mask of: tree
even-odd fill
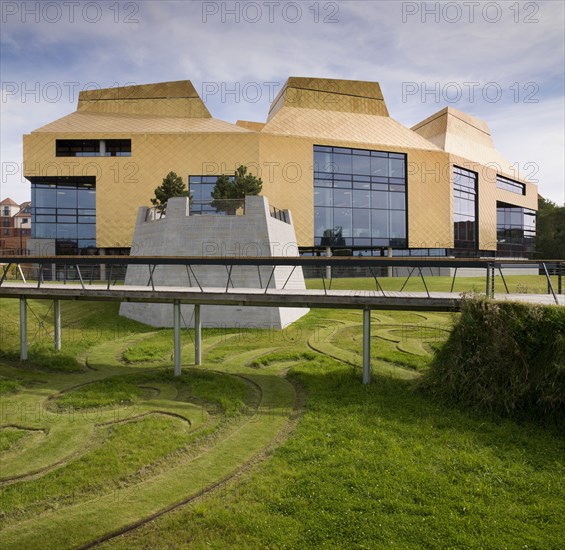
[[[342,235],[343,230],[341,226],[337,226],[332,229],[328,229],[324,230],[323,235],[321,241],[321,246],[341,246],[345,245],[345,240]]]
[[[554,203],[538,195],[538,211],[536,237],[536,250],[535,257],[541,259],[565,259],[565,206],[558,206]]]
[[[155,198],[151,198],[151,203],[156,206],[159,210],[163,211],[166,209],[166,205],[169,198],[178,197],[190,197],[190,193],[186,188],[182,178],[172,171],[171,170],[163,180],[162,184],[154,190]]]
[[[246,195],[258,195],[262,189],[262,180],[247,172],[247,167],[240,165],[234,173],[234,176],[220,175],[217,179],[215,186],[211,194],[213,199],[212,204],[218,211],[224,211],[228,213],[234,213],[239,208],[243,207]]]

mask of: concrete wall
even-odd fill
[[[298,256],[298,249],[290,212],[288,214],[290,223],[286,223],[270,216],[268,200],[262,196],[251,196],[246,198],[245,215],[200,215],[190,216],[188,198],[169,199],[165,218],[155,219],[155,211],[143,206],[139,209],[132,248],[132,256],[209,256],[232,257],[259,256]],[[281,288],[287,282],[286,289],[305,289],[302,268],[276,267],[273,277],[271,267],[243,266],[234,266],[228,279],[228,269],[224,266],[192,266],[192,273],[184,266],[158,266],[152,275],[155,286],[167,286],[217,288],[264,288],[270,279],[269,288]],[[202,325],[206,327],[274,328],[281,329],[306,314],[309,309],[293,308],[201,306]],[[123,303],[120,308],[121,315],[158,327],[169,327],[173,325],[172,307],[167,305]],[[145,266],[130,266],[127,271],[125,285],[147,285],[149,281],[149,268]],[[183,305],[181,311],[185,326],[193,326],[193,306]]]

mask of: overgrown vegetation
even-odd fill
[[[534,306],[512,303],[494,303],[481,299],[470,299],[465,301],[461,314],[446,343],[437,353],[425,378],[423,387],[436,398],[462,404],[477,410],[497,413],[517,418],[565,420],[565,308],[549,306]]]
[[[15,428],[11,427],[5,427],[0,430],[0,453],[8,450],[12,447],[19,441],[29,435],[28,431]]]
[[[279,351],[266,354],[250,362],[249,366],[253,368],[258,368],[262,366],[266,366],[278,362],[291,362],[303,360],[310,361],[318,358],[320,356],[314,352],[306,351]]]

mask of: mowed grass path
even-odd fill
[[[294,405],[295,393],[293,386],[277,373],[259,372],[244,366],[256,357],[257,351],[244,352],[208,369],[187,369],[181,378],[172,377],[170,350],[163,347],[163,332],[123,333],[117,340],[112,338],[112,326],[119,322],[118,317],[104,306],[98,310],[105,313],[106,333],[83,340],[79,355],[85,364],[78,370],[58,372],[42,341],[36,343],[44,353],[20,367],[9,350],[0,366],[3,388],[1,495],[2,512],[0,538],[3,548],[72,548],[89,543],[194,497],[232,475],[271,444],[288,421]],[[15,433],[36,433],[42,436],[27,445]],[[205,338],[205,350],[231,336],[212,336]],[[133,368],[125,358],[129,353],[137,356]],[[184,352],[191,351],[190,338],[184,337]],[[37,312],[46,305],[32,303]]]
[[[30,339],[40,352],[25,366],[13,358],[18,332],[3,331],[0,368],[3,414],[0,436],[1,517],[0,540],[3,548],[75,548],[135,524],[186,500],[186,504],[101,545],[120,548],[541,548],[559,548],[565,537],[565,438],[562,431],[472,415],[438,405],[417,390],[418,378],[452,323],[452,314],[374,311],[372,338],[373,383],[368,387],[360,384],[362,318],[358,311],[314,311],[285,331],[204,331],[204,363],[198,371],[189,365],[193,348],[190,335],[183,335],[184,375],[175,381],[171,372],[172,335],[119,318],[114,305],[63,303],[63,320],[70,318],[81,338],[67,342],[55,361],[48,347],[51,327],[48,303],[30,303],[43,323]],[[304,414],[287,440],[297,388],[308,397]],[[9,323],[17,323],[17,301],[1,303]],[[73,368],[62,373],[61,357],[68,359]],[[9,475],[24,475],[20,480],[8,480]]]
[[[291,439],[275,451],[270,460],[238,483],[227,485],[217,494],[160,518],[136,531],[104,544],[103,548],[121,549],[138,548],[359,548],[419,549],[424,548],[464,548],[507,549],[528,548],[557,550],[565,539],[565,440],[536,427],[472,417],[460,411],[440,407],[415,392],[411,382],[378,375],[369,389],[359,384],[358,376],[345,366],[331,363],[296,367],[293,375],[308,389],[308,409]]]

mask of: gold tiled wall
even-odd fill
[[[410,248],[453,248],[453,229],[451,177],[448,155],[440,151],[413,150],[405,150],[407,154],[408,190],[408,239]]]
[[[25,176],[46,175],[97,175],[97,247],[128,247],[131,243],[138,207],[149,204],[156,188],[169,171],[174,171],[181,176],[188,186],[188,175],[232,173],[239,164],[251,166],[258,161],[258,139],[257,134],[146,134],[123,135],[119,134],[104,135],[56,134],[39,133],[24,136]],[[94,139],[132,139],[132,157],[55,157],[55,139]]]
[[[313,202],[313,142],[309,139],[303,139],[289,138],[284,136],[262,135],[260,141],[260,160],[262,169],[263,189],[263,194],[269,198],[269,203],[277,208],[290,209],[292,213],[298,243],[302,246],[308,246],[313,244],[314,223]]]
[[[384,147],[377,147],[373,144],[353,142],[337,142],[330,140],[299,139],[277,136],[262,135],[260,142],[260,155],[262,167],[274,166],[275,181],[268,182],[264,175],[264,194],[268,196],[270,203],[280,208],[287,208],[292,210],[298,242],[303,246],[311,246],[313,242],[313,146],[316,144],[381,150],[408,154],[408,234],[410,246],[415,248],[453,247],[452,198],[448,155],[443,152]]]
[[[403,152],[408,154],[408,245],[413,248],[449,248],[453,246],[453,205],[451,177],[453,164],[479,172],[479,236],[481,249],[493,251],[496,247],[496,200],[535,209],[537,205],[537,187],[526,182],[527,194],[522,196],[496,188],[496,170],[441,151],[377,146],[373,144],[253,133],[243,134],[209,132],[200,134],[79,134],[39,133],[24,136],[25,175],[97,175],[97,247],[126,247],[130,245],[138,207],[149,204],[155,187],[161,184],[163,177],[171,170],[182,176],[188,186],[188,175],[232,173],[239,164],[247,165],[250,171],[261,176],[264,182],[263,191],[272,205],[292,210],[299,245],[308,246],[313,245],[313,145],[319,144]],[[90,139],[94,138],[109,139],[132,138],[132,157],[55,158],[55,139]]]

